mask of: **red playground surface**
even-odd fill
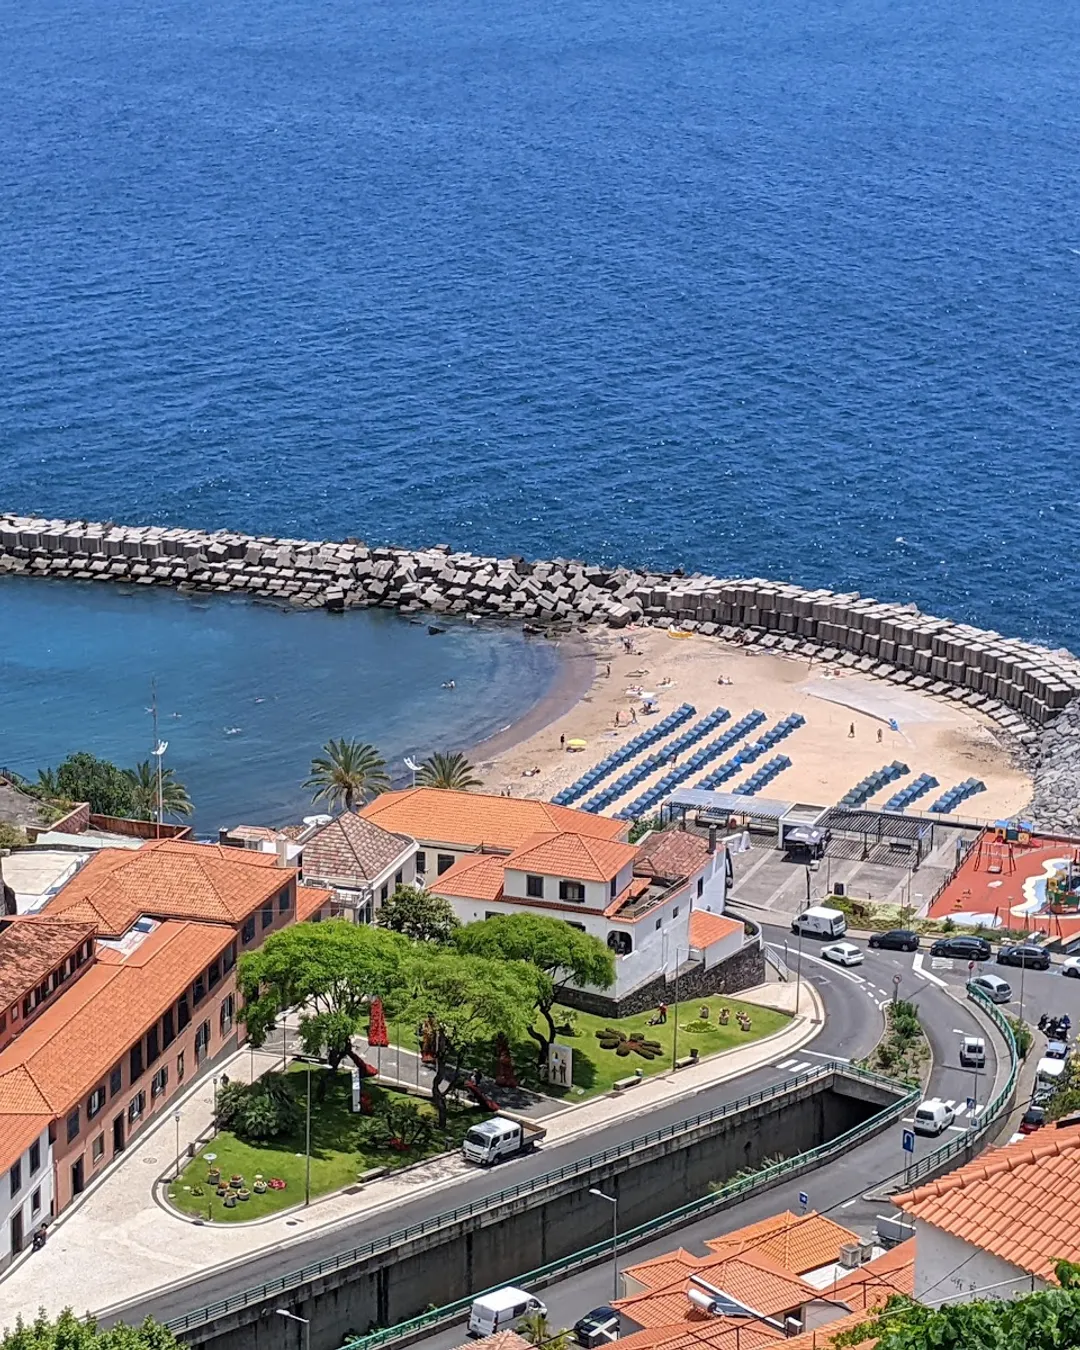
[[[1080,841],[1049,840],[1030,833],[1023,827],[993,827],[985,831],[966,856],[957,873],[932,904],[928,916],[935,919],[951,918],[958,924],[974,924],[988,927],[1045,933],[1049,937],[1069,938],[1080,933]]]

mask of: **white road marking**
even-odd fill
[[[957,1132],[967,1132],[968,1127],[964,1126],[953,1125],[949,1125],[947,1128],[950,1130]]]
[[[779,1063],[777,1063],[775,1067],[782,1070],[788,1070],[794,1067],[797,1062],[795,1059],[789,1059]]]
[[[855,1199],[851,1199],[841,1204],[840,1208],[845,1209],[850,1207],[858,1201]]]
[[[824,1052],[803,1051],[803,1053],[812,1056],[844,1063],[851,1063],[850,1058]]]
[[[970,1034],[960,1029],[955,1028],[951,1029],[953,1034],[961,1035],[965,1035]]]
[[[924,968],[922,953],[917,953],[914,958],[913,963],[913,970],[926,980],[931,982],[943,988],[947,987],[946,982],[939,977],[931,973]],[[937,959],[933,959],[932,964],[937,964]]]

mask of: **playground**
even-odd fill
[[[950,919],[958,925],[977,925],[1016,932],[1023,930],[1065,940],[1080,936],[1080,843],[1042,838],[1023,823],[1001,822],[984,831],[964,859],[956,874],[932,903],[928,916],[939,920]]]

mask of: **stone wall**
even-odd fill
[[[284,604],[340,610],[375,605],[411,612],[501,617],[539,626],[601,622],[618,629],[632,622],[680,627],[857,669],[914,688],[949,695],[986,713],[1031,751],[1036,750],[1039,729],[1080,695],[1080,661],[1073,655],[923,614],[915,607],[759,579],[724,579],[594,566],[575,560],[528,561],[519,557],[498,558],[451,550],[446,544],[418,551],[366,545],[358,541],[328,542],[160,527],[137,527],[0,514],[0,572],[245,594]]]

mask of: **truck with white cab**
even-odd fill
[[[797,915],[791,926],[792,933],[814,938],[833,939],[843,936],[846,931],[846,917],[842,911],[823,906],[812,906]]]
[[[546,1129],[530,1120],[502,1113],[471,1127],[465,1136],[461,1147],[465,1160],[484,1166],[490,1166],[503,1159],[531,1151],[542,1141],[546,1134]]]

